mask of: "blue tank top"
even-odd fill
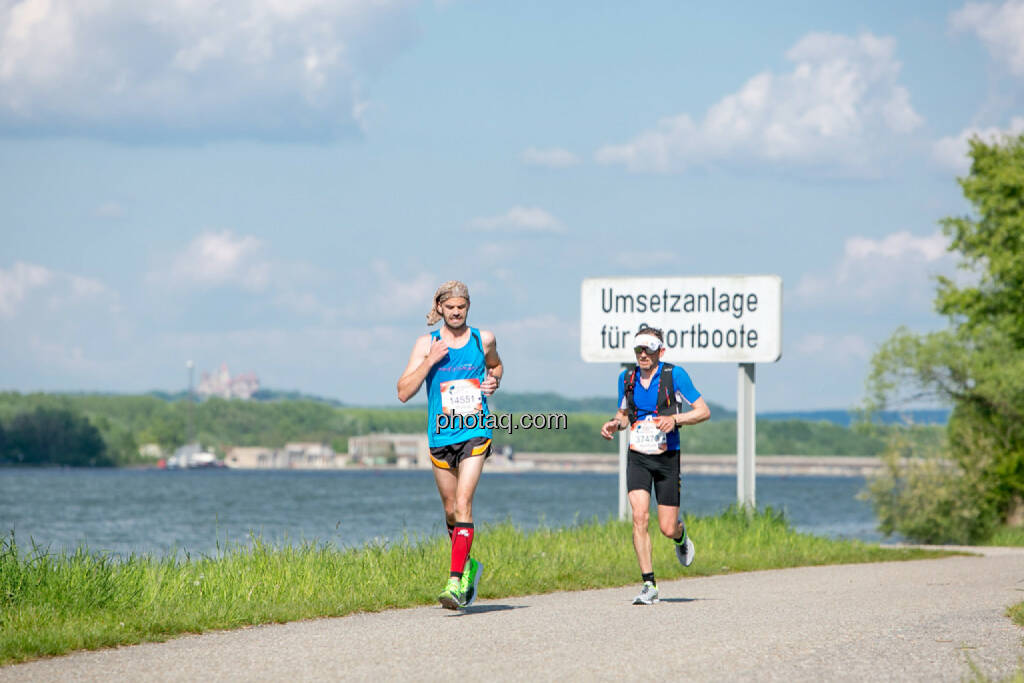
[[[450,348],[447,355],[431,368],[426,377],[428,400],[428,442],[430,447],[439,447],[463,442],[474,437],[492,437],[492,430],[483,426],[485,418],[489,414],[486,397],[478,390],[486,375],[485,357],[479,330],[470,327],[470,337],[462,348],[454,349]],[[437,430],[439,415],[443,415],[452,423]],[[431,331],[431,340],[440,340],[440,330]]]

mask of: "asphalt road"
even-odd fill
[[[429,607],[260,627],[179,638],[168,642],[73,654],[0,669],[0,681],[273,680],[609,680],[810,681],[833,680],[882,681],[960,681],[972,676],[971,662],[983,674],[997,681],[1018,671],[1024,658],[1024,632],[1003,614],[1008,606],[1024,599],[1024,549],[972,549],[985,555],[920,561],[799,568],[660,582],[662,603],[650,606],[631,606],[637,586],[480,601],[461,614]]]

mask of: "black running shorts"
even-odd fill
[[[654,455],[639,453],[631,449],[628,451],[626,476],[627,484],[627,491],[640,490],[650,492],[653,483],[657,505],[679,507],[681,486],[680,473],[680,451],[677,449]]]
[[[457,468],[462,460],[468,457],[483,455],[485,459],[490,456],[492,440],[488,437],[473,437],[466,441],[444,446],[430,448],[431,459],[434,466],[443,469],[450,469]]]

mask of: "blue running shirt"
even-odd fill
[[[492,437],[492,430],[483,426],[483,421],[489,414],[486,397],[480,392],[480,385],[486,377],[486,364],[479,329],[470,328],[470,337],[463,347],[456,349],[450,348],[447,355],[431,368],[426,377],[428,400],[428,442],[430,447],[439,447],[463,442],[474,437]],[[462,424],[457,419],[454,425],[437,430],[438,418],[442,414],[448,415],[457,414],[462,415]],[[440,339],[440,330],[433,330],[430,338],[435,341]]]

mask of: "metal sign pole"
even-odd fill
[[[755,486],[756,429],[755,410],[755,363],[739,363],[738,368],[737,450],[737,497],[739,505],[751,511],[756,509]]]
[[[628,449],[628,436],[629,432],[628,429],[619,432],[619,452],[618,505],[618,516],[620,520],[626,520],[631,518],[631,511],[628,502],[628,497],[626,477]],[[625,362],[622,367],[628,372],[631,365]]]
[[[624,430],[619,433],[619,483],[618,487],[619,493],[619,520],[626,520],[631,517],[627,491],[626,477],[628,438],[628,430]]]

